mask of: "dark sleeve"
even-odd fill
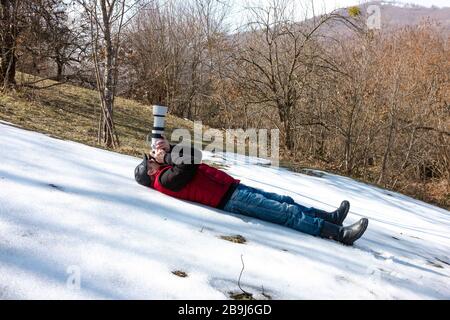
[[[171,151],[165,155],[164,160],[165,164],[172,166],[172,168],[168,169],[161,174],[160,178],[160,182],[163,187],[175,192],[181,190],[186,184],[190,182],[195,175],[202,158],[202,152],[199,150],[192,147],[182,147],[179,145],[171,145]]]

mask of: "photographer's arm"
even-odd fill
[[[195,175],[199,164],[201,163],[202,155],[201,151],[192,147],[179,147],[172,145],[170,147],[170,152],[165,154],[164,159],[164,163],[173,167],[164,172],[160,177],[160,182],[163,187],[173,191],[180,191],[186,184],[190,182]],[[185,151],[190,153],[189,156],[184,156]]]

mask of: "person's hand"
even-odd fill
[[[169,152],[170,150],[170,145],[167,139],[163,136],[163,139],[157,141],[155,147],[155,149],[160,150],[164,150],[165,152]]]
[[[153,150],[151,154],[154,159],[160,164],[162,164],[164,163],[164,159],[166,152],[166,151],[160,148],[158,149]]]

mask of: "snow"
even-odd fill
[[[240,284],[244,290],[253,293],[255,298],[264,299],[263,291],[274,299],[450,299],[450,215],[448,211],[404,196],[339,176],[313,170],[311,175],[293,173],[288,170],[264,166],[264,161],[247,161],[241,156],[235,157],[228,154],[206,154],[204,158],[222,164],[228,172],[250,185],[292,196],[297,202],[331,211],[345,198],[352,203],[347,223],[351,223],[362,217],[368,217],[370,221],[367,233],[352,247],[300,233],[283,227],[172,198],[138,185],[134,180],[134,168],[141,160],[136,158],[57,139],[4,124],[0,128],[0,299],[228,299],[230,291],[239,293],[238,280],[242,268],[241,255],[245,265]],[[241,244],[222,240],[220,236],[237,234],[246,238],[247,243]],[[186,272],[189,276],[183,279],[171,273],[177,269]]]

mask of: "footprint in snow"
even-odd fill
[[[442,265],[436,262],[431,260],[427,260],[427,264],[434,267],[442,269],[445,268]]]
[[[448,258],[445,260],[435,257],[436,260],[446,265],[450,266],[450,262],[447,261],[449,261]]]
[[[64,191],[63,187],[50,183],[49,185],[48,183],[48,186],[59,191]]]

